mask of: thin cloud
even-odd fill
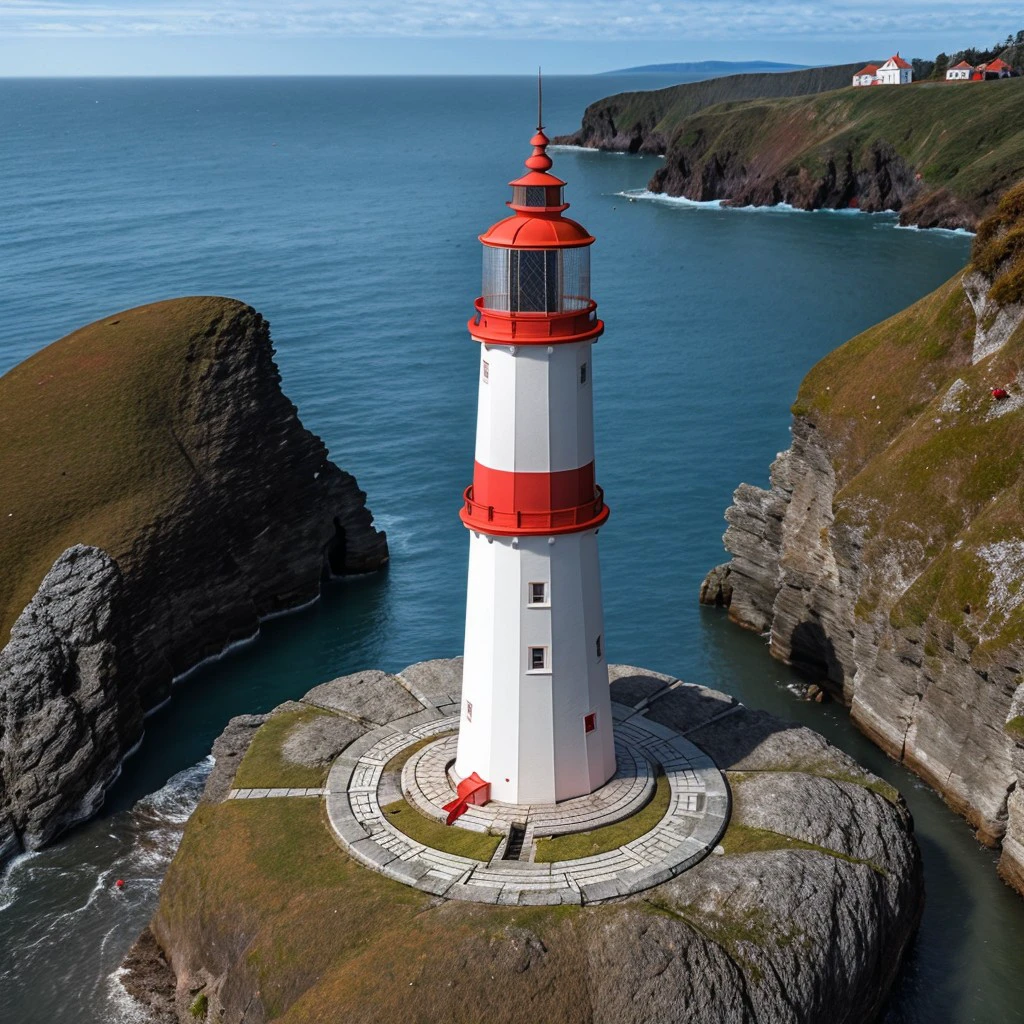
[[[7,36],[119,36],[163,34],[193,36],[253,34],[282,35],[329,35],[341,37],[477,38],[632,40],[726,40],[733,38],[801,36],[888,35],[897,42],[901,34],[963,33],[968,23],[973,42],[1016,26],[1021,19],[1019,3],[982,4],[968,0],[907,0],[897,7],[886,0],[866,0],[860,3],[796,2],[781,0],[758,3],[717,0],[625,4],[619,0],[467,0],[456,7],[444,0],[400,2],[272,3],[261,0],[180,0],[174,3],[145,0],[120,4],[65,0],[0,0],[0,34]]]

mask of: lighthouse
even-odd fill
[[[454,775],[461,792],[487,783],[491,799],[513,804],[549,804],[591,793],[610,779],[616,769],[599,570],[598,533],[610,515],[595,476],[592,353],[604,327],[590,293],[590,248],[595,240],[582,225],[565,216],[564,181],[550,173],[549,141],[539,122],[524,175],[512,181],[511,214],[479,237],[483,245],[483,288],[468,326],[479,353],[478,410],[473,481],[465,491],[461,519],[469,533],[469,563],[461,715]]]

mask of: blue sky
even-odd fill
[[[637,64],[681,60],[758,58],[809,64],[853,61],[885,55],[898,48],[905,56],[925,56],[966,45],[986,45],[1024,26],[1022,3],[923,0],[836,2],[825,0],[666,0],[628,3],[615,0],[333,0],[0,0],[0,75],[119,74],[278,74],[527,73],[540,62],[550,74],[586,73]]]

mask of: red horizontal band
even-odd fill
[[[474,498],[476,502],[505,511],[544,512],[573,507],[593,501],[595,493],[595,468],[593,462],[579,468],[560,472],[511,472],[493,469],[475,461],[473,483]]]
[[[593,463],[573,470],[550,473],[524,473],[495,470],[476,462],[474,484],[466,490],[461,518],[467,527],[486,533],[504,535],[548,534],[580,531],[599,527],[608,517],[609,511],[603,500],[603,491],[595,484]]]

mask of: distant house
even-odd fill
[[[945,77],[947,81],[966,81],[970,80],[976,69],[966,61],[962,60],[957,64],[947,69]]]
[[[979,65],[975,70],[972,76],[972,80],[988,80],[1012,77],[1013,69],[998,57],[988,63]]]
[[[857,72],[853,77],[852,84],[854,87],[875,85],[879,66],[870,62]]]
[[[903,59],[898,52],[881,65],[870,63],[854,74],[852,81],[853,87],[883,85],[893,85],[908,84],[912,81],[913,73],[912,65]]]
[[[912,65],[901,57],[898,51],[896,54],[879,67],[877,75],[880,85],[898,85],[912,83],[913,73]]]

